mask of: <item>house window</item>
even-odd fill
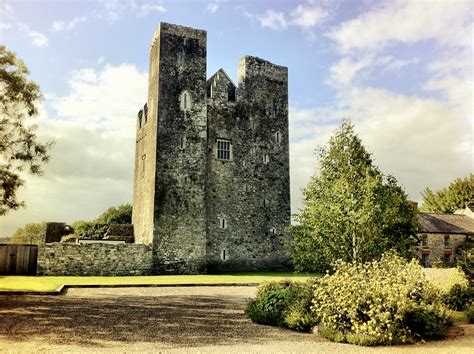
[[[271,228],[270,231],[270,233],[274,235],[278,233],[277,232],[276,228]]]
[[[444,236],[444,246],[446,247],[450,247],[451,245],[450,240],[450,236],[448,235],[446,236]]]
[[[225,261],[228,260],[229,255],[228,250],[225,249],[221,251],[221,260]]]
[[[421,261],[421,262],[424,267],[428,267],[429,265],[428,259],[428,255],[426,254],[422,254]]]
[[[186,176],[183,177],[183,180],[184,184],[188,184],[190,181],[190,177],[186,175]]]
[[[425,234],[423,237],[422,235],[421,242],[421,247],[424,248],[428,248],[428,242],[427,237]]]
[[[141,158],[141,172],[143,173],[145,170],[146,154],[143,154]]]
[[[280,144],[282,140],[282,137],[280,132],[276,132],[275,135],[275,142],[278,144]]]
[[[222,160],[230,160],[231,158],[231,144],[229,140],[218,139],[217,142],[217,159]]]
[[[227,220],[225,218],[221,218],[220,221],[220,228],[222,229],[226,229],[228,225],[227,224]]]
[[[263,161],[266,165],[267,164],[270,162],[270,156],[268,154],[264,154],[263,157]]]
[[[178,145],[180,150],[184,150],[186,147],[186,136],[181,136],[179,139]]]

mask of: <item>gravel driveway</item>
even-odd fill
[[[0,351],[7,352],[204,352],[236,353],[249,352],[361,352],[381,351],[386,352],[415,351],[447,353],[472,353],[474,349],[474,338],[469,338],[432,342],[420,345],[386,348],[365,348],[328,342],[314,335],[298,333],[278,328],[257,325],[246,319],[243,312],[246,303],[255,293],[255,287],[163,287],[159,288],[125,288],[69,289],[66,296],[0,296]]]

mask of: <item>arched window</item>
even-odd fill
[[[186,90],[182,92],[180,98],[180,109],[184,111],[189,111],[192,107],[192,97],[189,91]]]

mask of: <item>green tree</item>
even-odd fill
[[[37,103],[42,97],[38,85],[27,78],[29,72],[23,61],[17,58],[15,53],[6,50],[5,46],[0,45],[0,215],[4,215],[9,211],[24,206],[24,202],[18,200],[16,195],[17,189],[25,183],[19,174],[23,171],[38,175],[42,173],[41,165],[49,160],[49,152],[52,142],[40,143],[37,138],[35,125],[30,124],[29,118],[34,118],[38,112]]]
[[[433,191],[427,186],[422,193],[423,201],[420,209],[425,212],[444,213],[452,213],[457,210],[462,209],[470,205],[474,204],[474,174],[471,174],[464,178],[457,178],[448,186],[437,191]]]
[[[371,157],[362,144],[349,120],[345,120],[330,140],[327,147],[320,147],[317,151],[320,164],[319,174],[313,176],[303,193],[304,197],[304,209],[294,217],[298,224],[289,228],[292,237],[290,244],[292,261],[298,271],[322,271],[328,269],[335,260],[351,261],[367,261],[381,256],[384,251],[394,249],[407,258],[412,255],[411,246],[417,242],[416,232],[418,225],[417,215],[406,195],[393,176],[385,177],[373,163]]]
[[[76,221],[71,225],[75,231],[74,233],[81,238],[88,239],[102,239],[111,224],[131,224],[132,208],[131,204],[123,204],[118,206],[109,208],[93,221],[86,221],[82,220]]]
[[[46,228],[46,222],[41,222],[39,223],[31,223],[27,224],[21,228],[17,229],[11,238],[9,243],[14,244],[37,244],[44,243],[44,239]]]

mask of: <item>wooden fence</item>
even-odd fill
[[[38,246],[36,245],[16,244],[0,244],[0,275],[36,275],[37,264]]]

